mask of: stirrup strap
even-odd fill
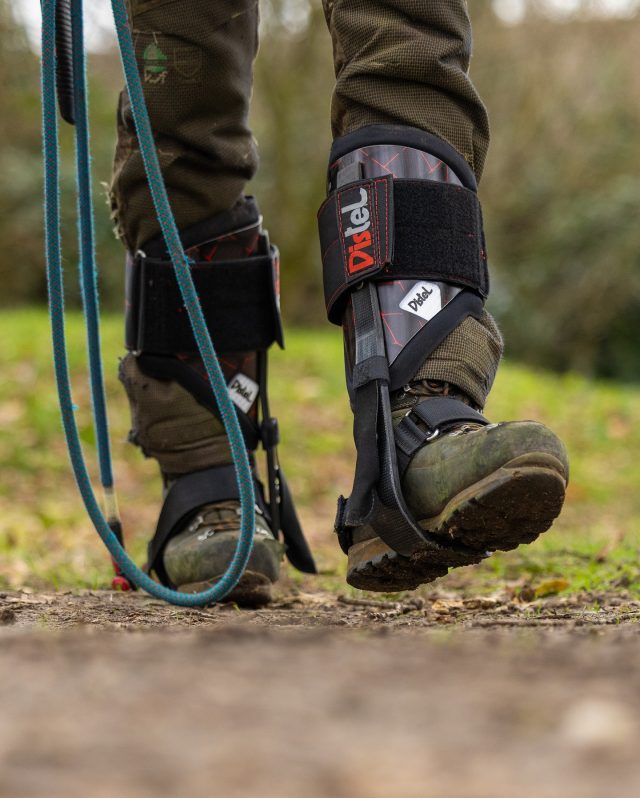
[[[489,421],[480,413],[461,401],[452,397],[441,396],[426,399],[410,409],[399,424],[395,428],[396,450],[400,476],[403,476],[413,456],[425,445],[453,426],[465,423],[488,425]]]
[[[234,465],[223,465],[181,476],[173,483],[166,496],[160,515],[155,535],[149,544],[148,555],[148,570],[154,570],[164,585],[173,587],[164,567],[162,556],[165,546],[173,536],[184,528],[203,506],[224,501],[239,500],[239,494]]]

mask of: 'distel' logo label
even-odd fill
[[[259,385],[244,373],[239,372],[229,381],[228,386],[230,397],[237,407],[244,412],[248,413],[256,399],[259,392]]]
[[[425,281],[421,281],[414,284],[410,291],[404,296],[400,303],[399,307],[403,310],[413,314],[427,321],[431,320],[442,308],[442,303],[440,287],[435,283]]]
[[[360,196],[359,200],[342,208],[343,224],[348,225],[343,234],[343,242],[348,261],[348,274],[354,274],[375,264],[371,217],[370,212],[368,191],[363,187],[359,187]]]

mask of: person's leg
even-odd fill
[[[368,125],[405,125],[427,131],[447,142],[459,152],[480,180],[489,145],[489,124],[487,112],[469,76],[472,47],[472,31],[465,0],[447,0],[427,3],[416,0],[322,0],[333,43],[336,78],[331,117],[333,137],[338,138]]]
[[[561,509],[568,472],[566,454],[560,441],[541,425],[532,423],[489,425],[481,414],[502,354],[502,336],[483,306],[489,287],[485,244],[477,190],[489,143],[488,115],[468,75],[472,38],[466,0],[424,4],[415,0],[323,0],[334,49],[336,84],[332,108],[333,143],[329,171],[329,197],[319,214],[328,318],[344,327],[358,461],[352,496],[340,504],[336,526],[342,547],[349,555],[349,582],[363,588],[383,590],[410,588],[446,573],[448,567],[478,562],[487,551],[512,548],[547,529]]]
[[[332,104],[331,124],[334,138],[339,139],[365,126],[392,125],[412,127],[431,133],[452,146],[465,160],[479,181],[485,163],[490,137],[487,111],[469,76],[472,47],[472,30],[465,0],[448,0],[442,3],[423,3],[406,0],[383,2],[360,0],[324,0],[325,12],[333,41],[336,83]],[[420,375],[423,379],[454,382],[472,396],[477,405],[482,407],[493,381],[503,347],[500,333],[491,316],[485,311],[479,320],[469,319],[431,355]]]
[[[255,200],[242,194],[257,167],[256,146],[248,125],[253,63],[257,48],[258,0],[189,0],[180,4],[166,0],[131,0],[131,18],[146,98],[168,192],[184,244],[195,265],[193,273],[214,342],[251,451],[260,443],[270,446],[270,486],[282,493],[284,481],[277,479],[274,429],[268,437],[260,424],[266,413],[266,349],[281,337],[277,298],[277,252],[269,243]],[[159,464],[165,483],[165,502],[149,553],[150,567],[164,583],[186,590],[200,589],[220,575],[231,558],[237,540],[239,521],[237,488],[227,440],[197,352],[152,205],[127,98],[123,92],[118,112],[118,138],[111,195],[116,228],[127,247],[127,355],[122,361],[120,375],[130,402],[132,417],[131,440]],[[229,599],[254,603],[268,601],[284,547],[272,537],[282,528],[290,536],[288,556],[295,559],[297,542],[302,566],[312,567],[286,496],[264,495],[257,483],[256,541],[246,575]]]
[[[178,227],[182,230],[207,221],[220,212],[229,211],[242,196],[244,188],[257,169],[257,150],[248,122],[253,65],[258,43],[258,0],[189,0],[180,4],[169,0],[130,0],[131,19],[136,49],[160,160]],[[118,136],[111,190],[112,207],[116,231],[131,252],[136,252],[158,235],[159,229],[148,188],[126,91],[122,92],[118,109]]]

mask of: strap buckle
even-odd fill
[[[414,413],[415,406],[408,410],[403,419],[403,421],[407,421],[412,424],[415,429],[422,437],[424,444],[436,439],[440,434],[440,427],[431,428],[426,422]],[[431,431],[427,434],[417,425],[412,417],[412,415],[416,417]]]
[[[274,417],[270,417],[263,420],[260,425],[260,438],[264,449],[267,451],[274,449],[279,445],[280,439],[279,427],[277,418]]]

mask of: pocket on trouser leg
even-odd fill
[[[121,360],[119,376],[125,388],[130,403],[132,424],[130,440],[141,448],[145,455],[156,459],[163,473],[173,475],[182,474],[232,462],[224,427],[219,419],[200,404],[192,395],[176,382],[155,379],[144,374],[140,369],[133,354],[129,354]]]

